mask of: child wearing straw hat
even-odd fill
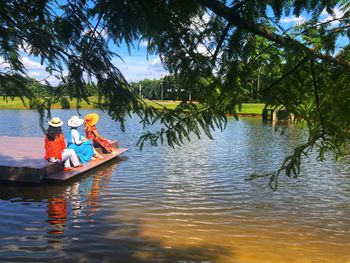
[[[85,127],[86,137],[92,141],[93,141],[93,143],[98,145],[102,147],[105,151],[109,153],[116,154],[116,150],[113,147],[108,141],[108,140],[101,136],[97,130],[96,125],[99,119],[99,115],[95,113],[91,113],[87,115],[86,115],[84,121],[85,119]]]
[[[60,161],[64,162],[64,170],[67,171],[72,169],[71,164],[72,163],[74,167],[82,167],[76,154],[73,149],[67,149],[64,137],[62,133],[61,127],[63,123],[60,118],[54,117],[48,122],[49,126],[46,133],[45,140],[45,159],[49,162],[56,162]]]

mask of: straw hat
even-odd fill
[[[50,126],[55,127],[61,127],[64,123],[59,117],[55,117],[51,119],[48,123]]]
[[[79,118],[78,116],[73,116],[68,120],[67,125],[74,128],[81,126],[84,122],[84,120]]]
[[[98,121],[99,119],[99,115],[95,113],[91,113],[85,116],[85,123],[90,126],[91,126],[95,125]]]

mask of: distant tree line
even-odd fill
[[[190,100],[196,101],[199,95],[197,94],[198,90],[197,88],[185,87],[181,84],[182,82],[172,75],[168,75],[163,77],[159,79],[144,79],[137,82],[132,82],[131,84],[134,93],[139,95],[142,99],[159,100]],[[242,96],[242,101],[249,103],[257,103],[261,102],[261,96],[260,92],[261,86],[264,80],[260,71],[251,80],[245,92]]]
[[[175,76],[170,75],[157,79],[144,79],[137,82],[133,82],[129,85],[133,88],[133,92],[144,99],[157,100],[196,100],[198,96],[194,88],[191,92],[191,88],[182,86],[181,81],[177,80]],[[57,92],[62,96],[67,96],[73,98],[80,97],[75,93],[76,89],[61,89],[63,86],[53,86],[42,83],[28,77],[19,77],[21,84],[26,86],[28,91],[35,97],[37,98],[54,96]],[[245,102],[261,102],[261,96],[259,90],[259,86],[261,86],[262,78],[259,73],[251,82],[245,93],[242,95]],[[8,90],[12,91],[11,96],[15,97],[18,96],[22,96],[23,89],[16,89],[13,87],[17,84],[15,82],[7,86],[4,85],[0,85],[0,94],[9,96]],[[87,97],[94,96],[98,96],[98,89],[94,83],[88,83],[85,90],[85,94]]]
[[[158,79],[144,79],[137,82],[131,83],[134,93],[137,93],[140,97],[144,99],[159,100],[192,100],[195,98],[191,97],[191,92],[181,86],[179,81],[173,76],[169,75]]]
[[[38,81],[32,78],[28,77],[24,77],[18,74],[14,81],[8,81],[5,83],[0,83],[0,96],[19,97],[23,97],[23,91],[30,93],[31,97],[36,97],[38,98],[55,96],[55,94],[60,94],[60,96],[68,96],[72,98],[78,97],[78,94],[76,94],[76,89],[72,89],[62,88],[62,85],[56,86],[52,86]],[[85,96],[98,96],[98,90],[94,83],[86,83]],[[21,85],[21,88],[17,87]],[[22,88],[24,85],[25,89]]]

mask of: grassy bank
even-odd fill
[[[29,105],[28,100],[24,99],[26,106],[24,106],[22,101],[18,98],[14,98],[12,101],[12,99],[8,99],[8,101],[4,100],[0,100],[0,109],[25,109],[29,107]]]
[[[265,106],[265,104],[251,103],[244,103],[246,104],[242,104],[241,110],[237,109],[238,113],[243,114],[262,114],[262,112]]]
[[[28,100],[24,100],[25,106],[19,98],[14,98],[14,100],[8,99],[8,101],[0,100],[0,109],[29,109],[29,104]],[[258,104],[248,103],[242,105],[242,108],[238,112],[242,114],[261,114],[265,104]],[[156,107],[165,107],[169,109],[174,109],[181,101],[159,101],[153,102],[155,101],[144,100],[148,105]],[[96,97],[90,97],[91,104],[87,104],[84,100],[80,105],[82,109],[93,109],[96,101]],[[76,108],[77,104],[76,98],[70,101],[70,108],[72,109]],[[60,102],[52,105],[52,108],[61,108]]]
[[[256,103],[244,103],[240,109],[237,108],[238,113],[243,114],[262,114],[262,111],[265,105],[266,104]],[[155,101],[157,102],[150,101],[146,101],[147,104],[155,107],[159,107],[163,106],[169,109],[173,109],[181,102],[179,101]]]
[[[182,102],[180,101],[167,100],[159,101],[143,100],[148,104],[146,105],[152,106],[156,108],[160,108],[164,107],[168,109],[174,109]]]
[[[0,100],[0,109],[29,109],[29,101],[26,99],[24,99],[24,104],[20,98],[17,97],[12,100],[13,99],[4,100]],[[80,102],[80,107],[86,109],[90,109],[94,108],[94,103],[97,99],[93,97],[89,98],[91,99],[90,104],[89,104],[84,101]],[[70,108],[74,109],[77,105],[77,100],[75,99],[71,99],[73,100],[69,100],[70,104]],[[52,108],[61,108],[61,104],[59,102],[52,105]]]

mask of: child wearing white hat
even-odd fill
[[[92,142],[84,137],[79,133],[78,128],[79,127],[84,124],[84,120],[79,118],[78,116],[73,116],[68,120],[67,125],[71,128],[68,134],[67,140],[69,149],[74,149],[76,153],[79,158],[81,163],[85,163],[90,161],[91,160],[96,159],[92,156],[94,155],[94,150]]]

